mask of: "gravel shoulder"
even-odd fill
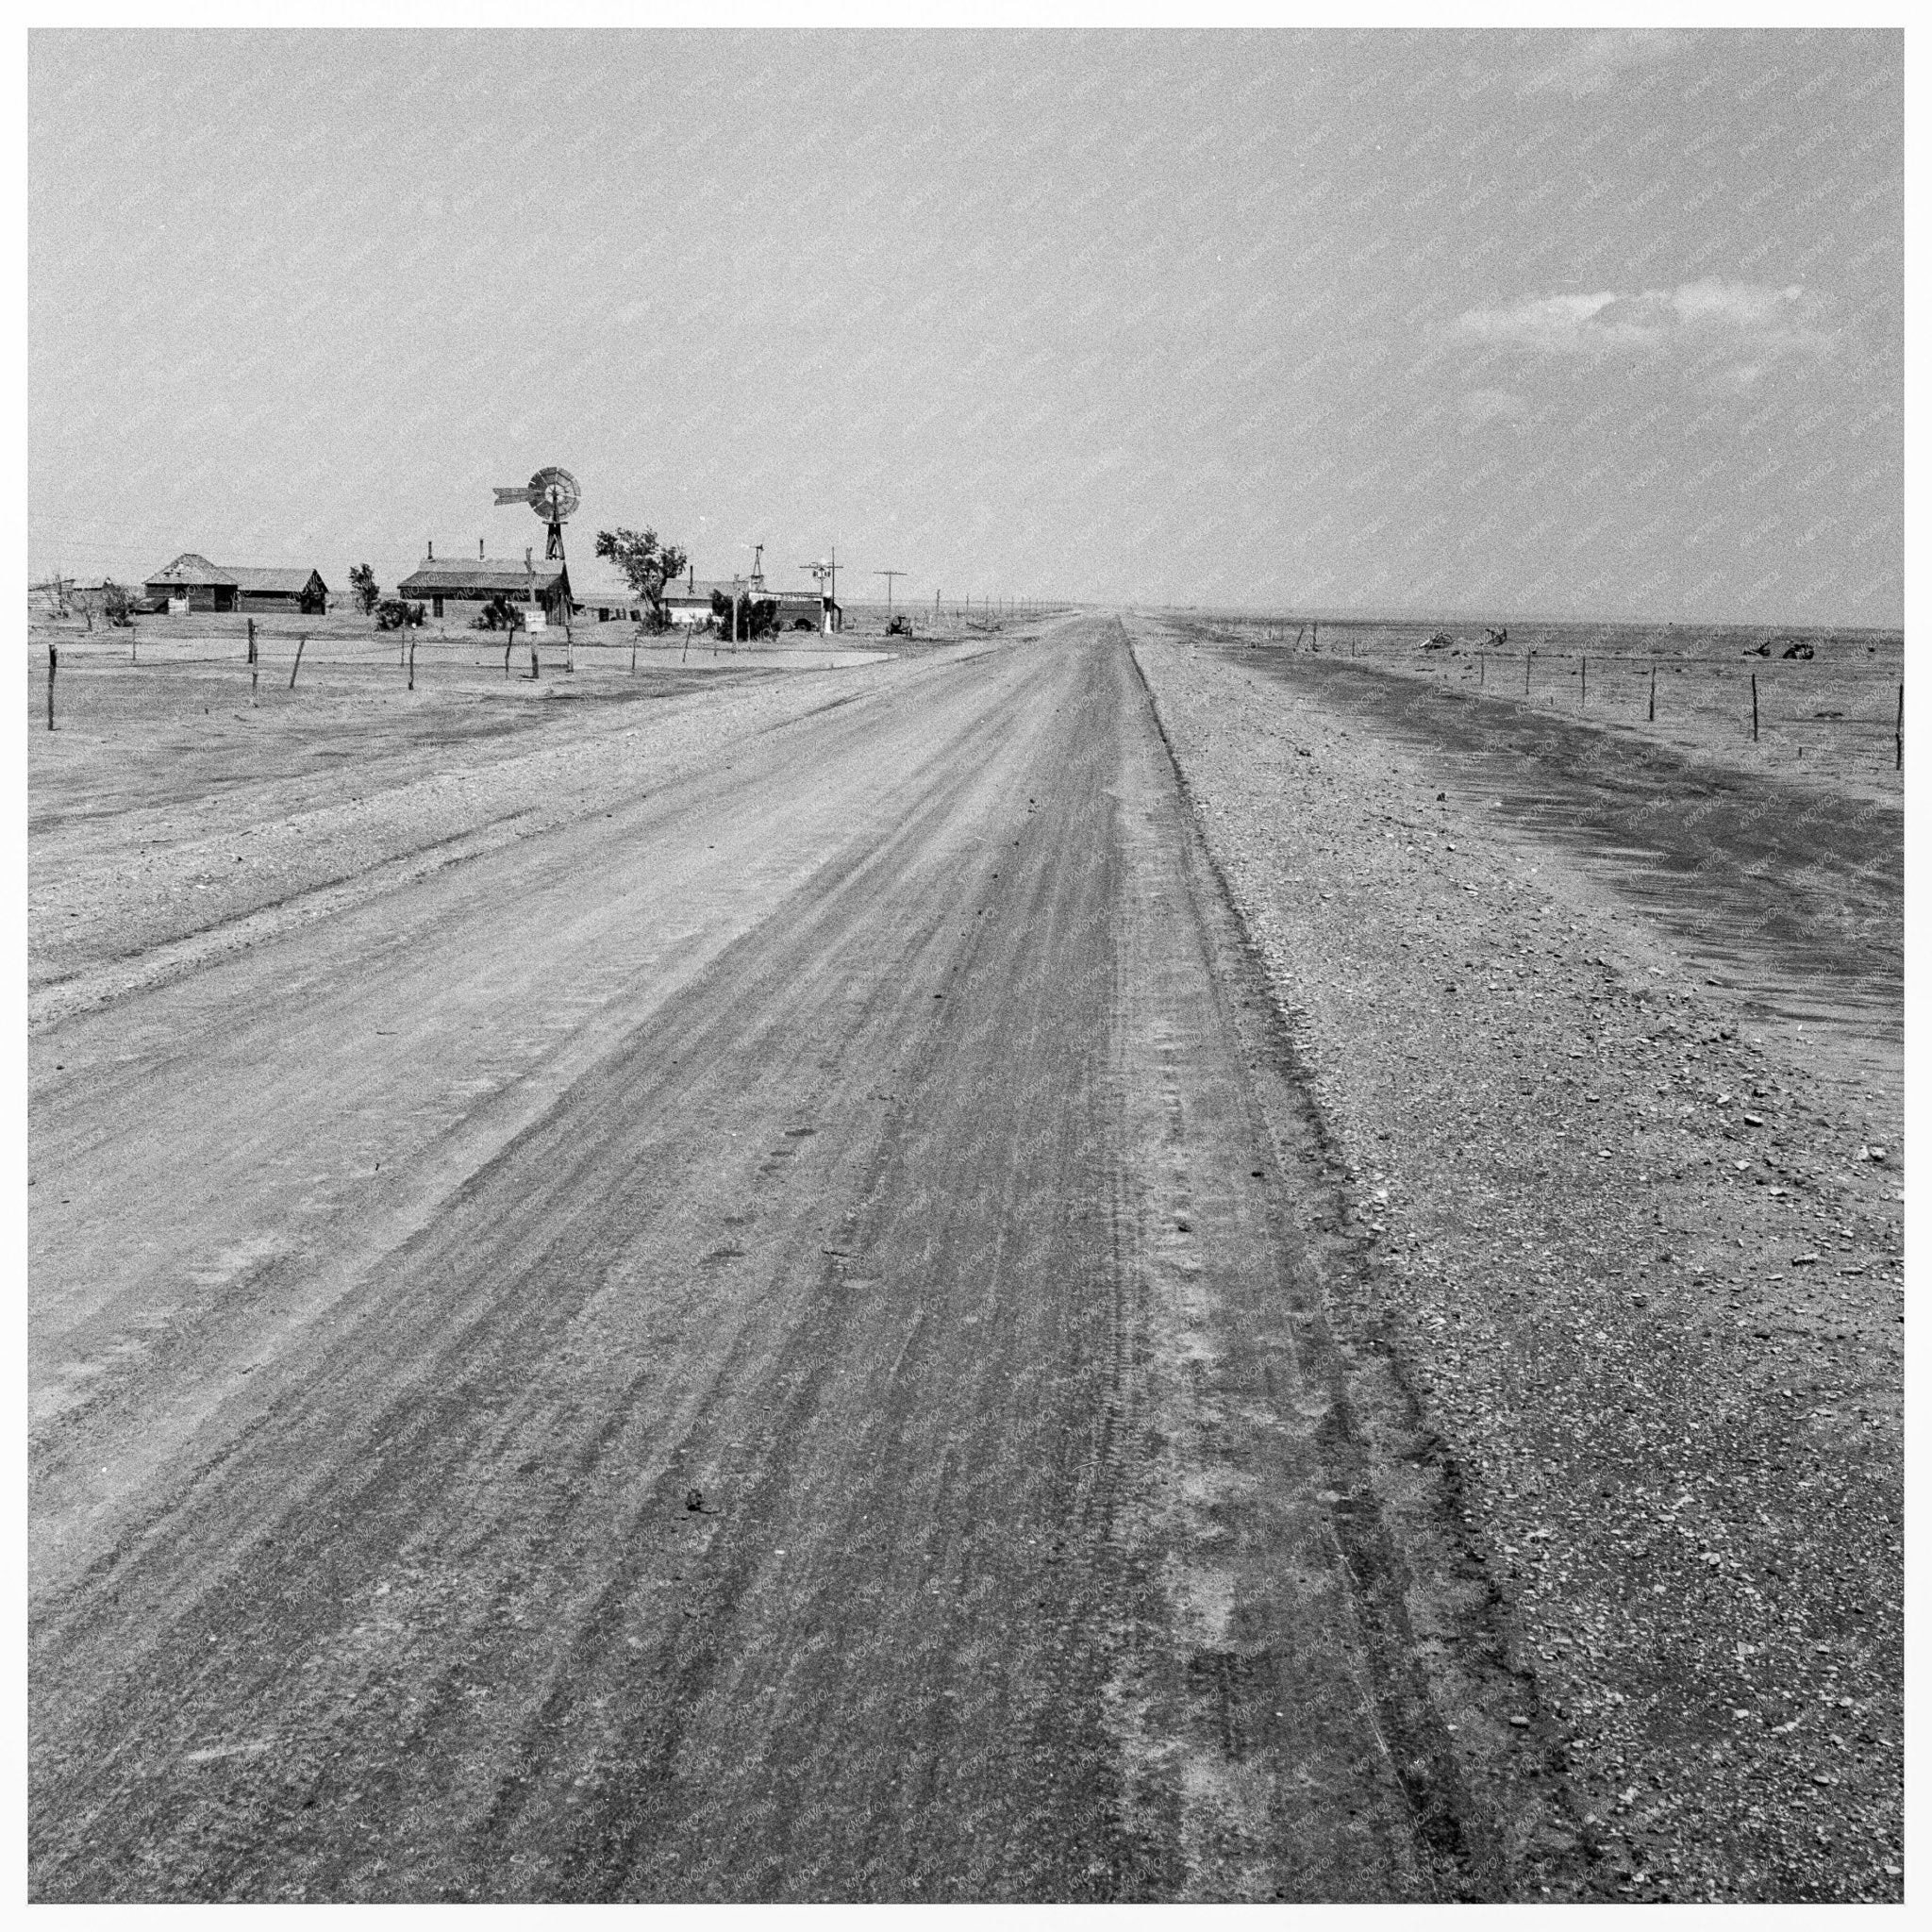
[[[1713,977],[1692,945],[1572,841],[1498,810],[1450,744],[1377,724],[1314,677],[1257,674],[1252,655],[1154,620],[1131,621],[1137,654],[1213,859],[1262,964],[1346,1204],[1350,1263],[1331,1276],[1327,1313],[1343,1343],[1389,1365],[1436,1438],[1462,1551],[1492,1591],[1510,1665],[1534,1684],[1533,1730],[1559,1769],[1579,1853],[1553,1890],[1630,1899],[1882,1899],[1902,1897],[1902,1122],[1896,1036],[1804,1025]],[[1760,991],[1781,969],[1769,944],[1745,980]]]

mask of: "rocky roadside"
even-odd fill
[[[1585,1853],[1576,1892],[1626,1899],[1897,1899],[1902,1897],[1902,1127],[1896,1078],[1752,1020],[1584,864],[1487,814],[1485,799],[1440,781],[1425,759],[1152,621],[1130,622],[1137,655],[1216,864],[1267,970],[1303,1076],[1343,1169],[1358,1262],[1335,1328],[1393,1357],[1455,1470],[1463,1537],[1503,1604],[1516,1666],[1537,1685],[1535,1737],[1560,1763]]]

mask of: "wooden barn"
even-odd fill
[[[316,569],[232,567],[218,566],[197,553],[186,553],[142,582],[146,596],[166,601],[169,609],[178,615],[190,611],[319,614],[326,609],[328,592],[325,582]]]
[[[321,614],[327,608],[327,587],[316,569],[233,567],[230,574],[236,581],[238,599],[236,608],[244,612],[285,612],[307,615]]]
[[[428,604],[432,617],[474,620],[485,605],[499,596],[526,608],[534,604],[548,624],[562,624],[576,607],[565,565],[561,559],[540,560],[493,559],[482,557],[452,562],[435,559],[431,554],[398,588],[398,595],[405,600]]]

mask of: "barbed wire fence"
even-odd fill
[[[1595,723],[1632,724],[1668,734],[1675,726],[1702,738],[1788,747],[1797,763],[1813,744],[1860,767],[1902,773],[1905,724],[1903,641],[1813,634],[1776,637],[1769,653],[1706,640],[1673,649],[1457,640],[1432,647],[1426,635],[1364,629],[1332,621],[1249,620],[1215,623],[1208,628],[1227,643],[1346,661],[1429,685],[1457,696],[1481,698]]]
[[[308,676],[311,691],[320,673],[358,674],[358,680],[390,677],[405,691],[433,691],[439,674],[459,673],[470,686],[480,675],[525,684],[588,670],[636,673],[675,653],[675,664],[704,663],[755,651],[836,652],[885,638],[889,607],[868,601],[844,607],[848,626],[840,632],[787,633],[734,642],[721,633],[676,625],[657,632],[632,621],[550,623],[540,628],[482,628],[458,615],[385,630],[360,612],[137,614],[127,625],[45,611],[29,612],[29,658],[36,682],[44,675],[47,730],[56,729],[56,675],[67,674],[61,688],[82,698],[89,673],[120,668],[156,675],[174,669],[195,675],[232,666],[252,709],[260,708],[263,690],[285,700]],[[926,635],[1003,630],[1052,617],[1073,608],[1060,599],[985,599],[941,608],[941,623],[933,625],[931,604],[892,606]]]

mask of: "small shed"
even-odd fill
[[[595,622],[643,621],[648,617],[650,608],[646,600],[618,573],[599,570],[596,574],[577,580],[574,585],[574,602],[576,608]]]

